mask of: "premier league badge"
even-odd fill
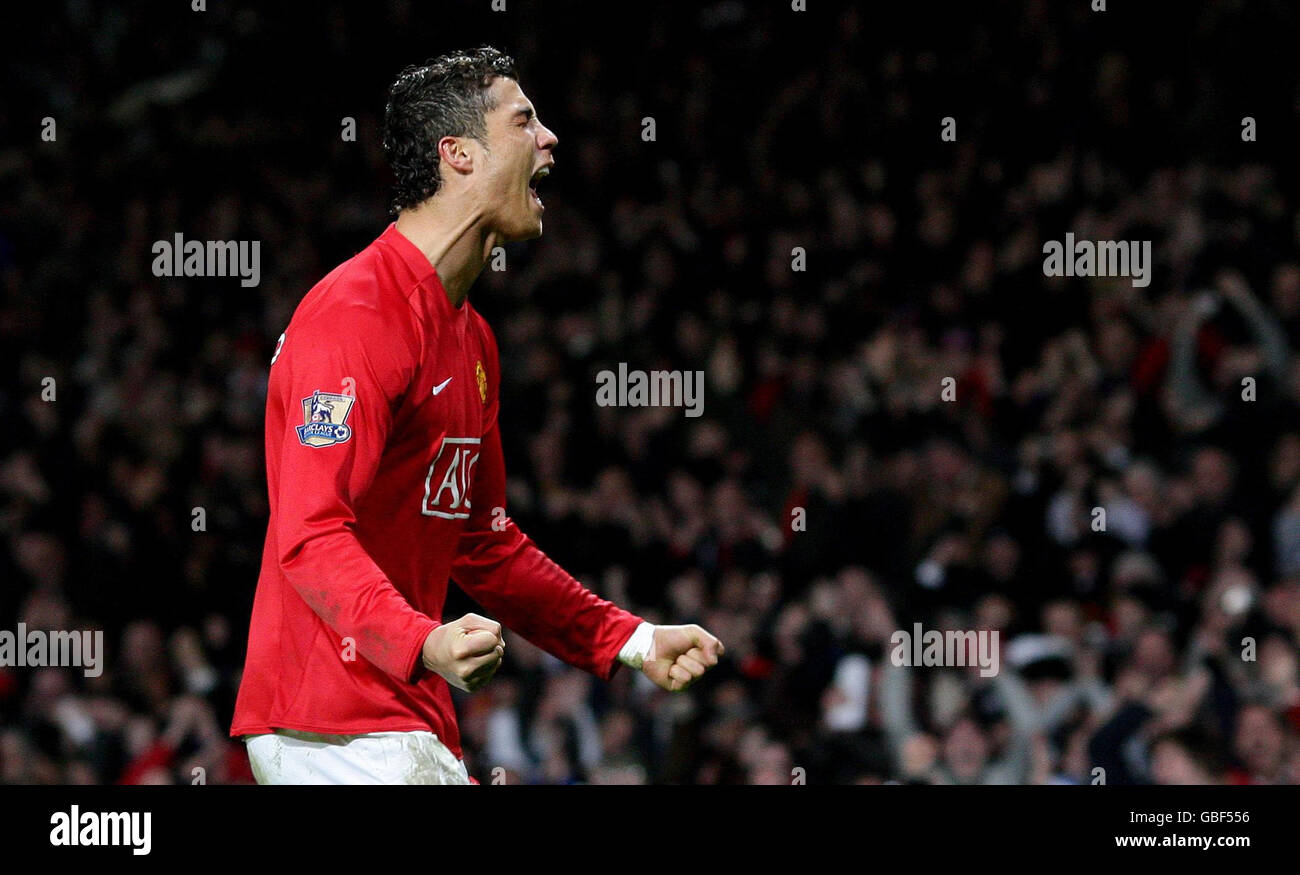
[[[354,396],[332,393],[326,393],[318,390],[302,400],[305,424],[295,427],[301,444],[308,447],[319,448],[345,442],[350,439],[353,430],[345,423],[355,400]]]

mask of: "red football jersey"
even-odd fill
[[[266,456],[270,517],[251,621],[246,662],[230,735],[260,734],[276,728],[335,734],[421,730],[433,731],[457,756],[462,756],[449,685],[422,666],[423,641],[440,620],[450,578],[504,625],[566,662],[606,679],[618,668],[618,653],[642,619],[593,594],[546,557],[505,514],[505,473],[498,426],[499,357],[494,335],[468,302],[453,308],[432,264],[393,224],[373,243],[325,277],[300,302],[272,358],[266,412]]]

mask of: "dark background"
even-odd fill
[[[725,663],[690,693],[669,698],[624,671],[605,686],[518,642],[497,680],[459,705],[471,773],[486,782],[500,765],[514,782],[789,782],[796,768],[811,782],[1089,783],[1100,766],[1108,783],[1300,783],[1300,268],[1296,214],[1297,11],[1287,2],[1089,5],[1085,3],[867,4],[725,2],[694,4],[509,3],[503,14],[483,3],[207,4],[63,3],[4,13],[0,109],[0,410],[0,627],[104,628],[110,653],[101,679],[69,669],[0,669],[0,782],[189,782],[196,766],[213,782],[250,780],[241,746],[226,739],[267,518],[261,422],[268,359],[297,301],[326,272],[374,239],[390,219],[380,125],[387,86],[401,66],[486,41],[516,56],[524,89],[559,140],[543,239],[508,247],[508,270],[484,273],[470,294],[501,340],[503,415],[512,515],[550,555],[598,592],[659,622],[702,622],[729,645]],[[999,630],[1004,666],[995,681],[963,669],[900,670],[888,660],[890,634],[913,625]],[[705,414],[595,406],[595,373],[618,364],[705,371]],[[1043,277],[1042,244],[1074,232],[1079,239],[1152,240],[1153,282]],[[151,244],[180,232],[188,239],[261,240],[262,281],[153,277]],[[1241,142],[1241,117],[1256,118],[1258,142]],[[942,117],[956,118],[957,142],[940,142]],[[1107,532],[1088,528],[1096,506],[1107,508]],[[1240,399],[1243,376],[1257,379],[1257,400]],[[939,400],[946,376],[957,379],[957,401]],[[57,141],[39,139],[45,116],[57,120]],[[357,141],[341,141],[342,118],[356,119]],[[807,271],[790,270],[794,246],[806,249]],[[57,401],[40,399],[45,376],[57,379]],[[207,531],[190,530],[194,507],[206,509]],[[806,509],[807,531],[790,530],[794,507]],[[643,117],[656,119],[657,141],[641,140]]]

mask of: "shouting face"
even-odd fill
[[[533,106],[515,80],[502,77],[494,80],[490,87],[492,108],[485,116],[486,142],[475,156],[474,185],[490,227],[507,241],[532,239],[541,235],[544,206],[537,192],[537,184],[549,173],[554,161],[551,153],[558,141],[554,133],[541,123]]]

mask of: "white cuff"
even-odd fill
[[[620,662],[635,670],[640,670],[645,659],[649,656],[653,643],[653,635],[656,627],[651,623],[643,621],[636,629],[622,648],[618,656]]]

